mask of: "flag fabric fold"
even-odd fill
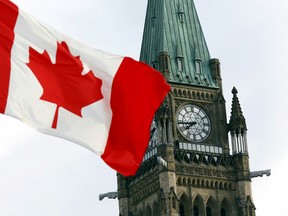
[[[163,76],[157,71],[145,64],[126,57],[110,54],[90,47],[78,42],[46,25],[24,12],[9,0],[0,0],[0,113],[14,117],[24,122],[30,126],[44,133],[66,139],[79,144],[100,155],[107,164],[121,174],[127,176],[134,175],[142,161],[149,139],[150,127],[154,114],[170,89]]]

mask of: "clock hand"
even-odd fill
[[[185,125],[190,124],[191,124],[191,122],[178,122],[178,124],[187,124]]]
[[[189,123],[191,124],[187,125],[185,129],[188,129],[192,126],[197,124],[197,122],[193,121],[195,122],[191,122]]]
[[[184,128],[187,129],[188,129],[192,126],[197,124],[198,123],[194,121],[192,122],[178,122],[178,124],[188,125]]]

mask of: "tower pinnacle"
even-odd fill
[[[238,91],[235,87],[233,87],[232,92],[233,95],[232,102],[231,114],[229,124],[229,129],[231,136],[232,146],[232,150],[233,154],[243,152],[247,153],[248,152],[247,145],[247,139],[246,134],[247,128],[245,119],[242,112],[239,100],[237,95]]]

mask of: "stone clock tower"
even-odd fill
[[[225,101],[222,90],[222,80],[219,59],[211,59],[196,11],[193,0],[148,0],[145,25],[140,60],[150,65],[161,72],[171,86],[171,91],[157,112],[151,126],[151,133],[149,147],[137,174],[133,177],[124,177],[118,174],[118,188],[119,212],[121,216],[246,216],[255,216],[255,211],[251,191],[251,181],[246,134],[247,130],[235,87],[232,91],[233,97],[230,120],[227,120],[226,114]]]

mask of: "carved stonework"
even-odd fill
[[[271,170],[269,169],[265,170],[258,171],[250,172],[250,177],[253,178],[259,177],[263,177],[263,175],[266,175],[267,177],[271,175]]]
[[[256,216],[247,213],[247,208],[254,210],[254,204],[246,197],[251,195],[251,178],[265,174],[264,172],[250,172],[246,132],[247,128],[241,109],[236,90],[232,91],[234,96],[230,124],[227,120],[226,103],[223,93],[219,59],[211,59],[193,1],[168,0],[170,1],[147,0],[147,12],[140,60],[150,65],[162,73],[172,88],[155,114],[154,119],[150,132],[150,146],[139,169],[134,177],[123,177],[118,175],[118,195],[120,209],[119,213],[125,216],[130,212],[135,216],[164,216],[203,215]],[[231,146],[229,144],[229,129],[232,134]]]
[[[174,97],[178,97],[182,98],[193,99],[207,101],[214,101],[215,99],[215,94],[211,92],[200,91],[194,90],[190,90],[186,88],[178,88],[174,87],[172,90]]]
[[[197,166],[197,164],[200,165],[200,164],[204,165],[217,167],[220,166],[227,168],[231,168],[233,167],[235,162],[234,161],[232,157],[219,154],[215,154],[207,152],[197,152],[188,150],[184,150],[180,149],[175,151],[175,155],[174,155],[176,160],[182,163],[183,162],[194,164]]]
[[[182,174],[188,174],[200,176],[213,177],[230,179],[234,179],[235,177],[235,175],[233,170],[221,170],[213,168],[203,167],[194,167],[188,166],[176,165],[176,172]]]
[[[163,123],[164,119],[171,119],[171,109],[169,105],[169,103],[167,97],[166,97],[160,107],[157,111],[155,117],[155,119],[156,123],[161,122]]]
[[[144,188],[158,181],[158,174],[157,176],[158,171],[156,169],[155,171],[150,173],[146,176],[142,178],[136,179],[134,181],[130,181],[130,183],[128,184],[130,188],[130,194],[133,194],[140,191]]]
[[[175,188],[173,187],[170,188],[169,198],[170,202],[170,206],[174,209],[176,209],[178,205],[178,201],[179,201],[175,191]]]
[[[134,205],[139,203],[142,202],[142,201],[158,191],[159,191],[160,186],[159,182],[155,182],[151,184],[144,187],[140,190],[131,195],[132,204]]]

